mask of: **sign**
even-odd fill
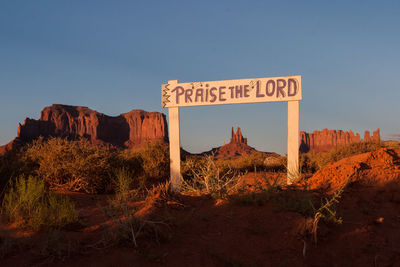
[[[191,106],[214,105],[229,104],[250,103],[265,102],[288,101],[297,101],[302,99],[301,76],[291,76],[287,77],[262,78],[252,79],[245,79],[218,81],[166,84],[162,84],[162,107],[176,107]]]
[[[171,80],[161,86],[162,92],[161,99],[162,107],[168,107],[169,119],[170,167],[171,183],[172,190],[179,191],[181,182],[180,163],[180,136],[179,107],[230,104],[288,101],[288,142],[287,165],[287,183],[291,184],[299,177],[299,101],[302,100],[302,91],[301,76],[289,76],[287,77],[281,77],[216,81],[184,83],[180,83],[176,80]]]

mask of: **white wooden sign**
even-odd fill
[[[174,81],[162,85],[162,107],[173,107],[191,106],[210,105],[232,104],[247,103],[266,102],[287,101],[297,101],[302,99],[301,82],[301,76],[292,76],[288,77],[282,77],[232,80],[218,81],[183,83],[178,83]]]
[[[169,110],[169,126],[170,154],[171,186],[174,191],[180,191],[180,145],[179,122],[179,107],[190,106],[233,104],[248,103],[267,102],[288,101],[288,146],[287,183],[290,184],[297,178],[299,166],[299,101],[302,100],[302,91],[301,76],[288,76],[286,77],[279,77],[215,81],[184,83],[180,83],[176,80],[171,80],[166,84],[162,84],[162,107],[167,107]]]

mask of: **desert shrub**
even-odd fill
[[[136,178],[133,185],[133,188],[144,188],[150,180],[154,181],[165,180],[169,178],[169,149],[168,145],[160,142],[156,142],[154,143],[147,143],[143,145],[140,149],[136,150],[122,150],[118,152],[118,156],[120,160],[126,168],[132,172],[132,176]]]
[[[145,178],[167,179],[169,176],[169,149],[168,145],[160,142],[157,142],[152,144],[149,143],[145,144],[143,148],[138,152],[141,159],[142,166]]]
[[[28,145],[24,155],[29,162],[36,163],[35,174],[52,187],[63,187],[73,191],[83,191],[89,193],[97,193],[106,192],[111,190],[111,177],[114,170],[120,163],[117,159],[116,153],[109,149],[95,146],[90,144],[88,140],[83,139],[76,141],[71,141],[59,138],[52,138],[46,141],[41,138]]]
[[[129,173],[130,189],[144,188],[148,179],[169,179],[169,162],[168,145],[161,143],[147,143],[139,150],[134,151],[126,149],[120,150],[97,146],[92,144],[87,139],[71,140],[59,138],[52,138],[48,139],[40,138],[20,149],[11,151],[0,157],[0,194],[11,177],[16,177],[22,174],[36,176],[44,180],[45,184],[53,188],[61,187],[73,191],[80,191],[88,193],[100,193],[111,192],[118,188],[114,182],[122,183],[122,175]]]
[[[187,156],[185,160],[181,160],[181,171],[182,177],[189,179],[193,178],[193,169],[197,169],[201,166],[204,165],[204,161],[205,157],[204,156],[196,155],[190,155],[192,156]]]
[[[131,176],[137,177],[143,175],[142,160],[140,154],[136,151],[128,149],[121,149],[123,150],[118,150],[116,154],[117,158],[117,160],[120,164],[118,165],[118,169],[123,168],[124,168],[130,172]]]
[[[340,146],[332,149],[326,152],[312,153],[302,154],[300,160],[301,170],[309,172],[314,172],[325,167],[329,162],[335,162],[347,157],[368,152],[375,151],[383,147],[384,145],[383,143],[375,142],[361,142],[359,143],[353,143],[349,145],[344,146]]]
[[[187,160],[185,163],[187,169],[191,171],[191,177],[182,180],[182,189],[185,191],[195,192],[197,194],[208,194],[215,198],[226,198],[230,194],[234,192],[238,189],[240,184],[239,181],[241,174],[226,166],[219,167],[214,159],[214,155],[209,155],[198,161]]]
[[[34,230],[38,230],[43,227],[62,227],[77,220],[77,215],[74,204],[66,196],[58,195],[52,192],[46,192],[44,181],[38,178],[31,176],[27,178],[21,174],[14,182],[12,180],[9,185],[9,189],[4,196],[2,206],[2,211],[4,214],[10,221],[15,222],[20,226],[30,228]]]

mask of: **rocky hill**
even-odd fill
[[[26,118],[23,124],[19,124],[16,138],[6,145],[0,147],[0,153],[10,150],[16,146],[25,144],[34,140],[41,136],[46,137],[62,137],[72,139],[84,137],[90,140],[93,144],[124,148],[136,148],[148,141],[152,142],[155,141],[168,142],[168,131],[166,119],[164,114],[157,112],[148,112],[141,110],[133,110],[115,117],[108,116],[86,107],[55,104],[43,109],[39,120]]]
[[[378,142],[380,141],[380,131],[379,127],[376,131],[374,131],[372,137],[369,131],[365,131],[364,135],[364,139],[361,139],[360,134],[354,134],[351,130],[347,132],[340,130],[332,130],[324,129],[321,131],[315,131],[312,133],[307,133],[303,131],[300,132],[300,151],[304,153],[311,152],[317,152],[326,151],[338,146],[347,145],[354,143],[375,141]]]

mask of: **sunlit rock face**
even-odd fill
[[[378,142],[380,141],[380,130],[379,128],[375,131],[371,137],[369,131],[365,131],[364,135],[364,139],[361,139],[360,134],[354,134],[351,130],[347,132],[340,130],[332,130],[324,129],[321,131],[315,131],[312,133],[307,133],[303,131],[300,132],[300,151],[304,153],[311,152],[317,152],[326,151],[338,146],[342,146],[347,145],[354,143],[365,142],[369,142],[373,141]]]
[[[51,137],[62,137],[71,139],[86,138],[96,145],[105,145],[122,148],[137,148],[147,142],[156,142],[154,141],[168,142],[168,129],[166,119],[164,114],[157,112],[148,112],[141,110],[133,110],[115,117],[109,116],[86,107],[55,104],[43,109],[39,120],[26,118],[23,124],[19,124],[18,129],[17,137],[7,145],[0,147],[0,154],[16,146],[30,142],[42,136],[45,138]]]

